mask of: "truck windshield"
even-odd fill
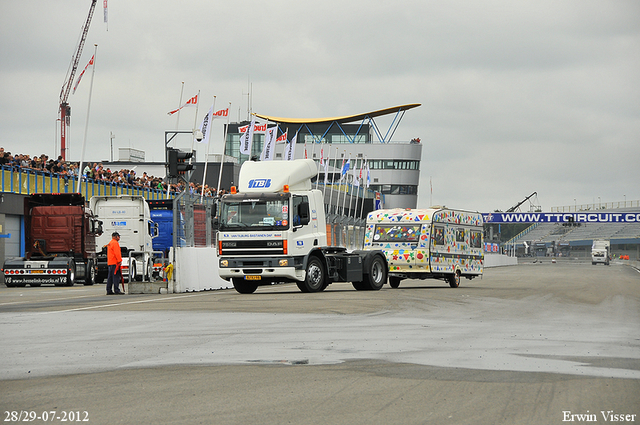
[[[289,197],[274,200],[258,199],[251,199],[223,201],[220,206],[219,226],[221,230],[241,230],[246,228],[257,229],[283,230],[289,228]]]

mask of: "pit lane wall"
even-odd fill
[[[180,293],[233,288],[233,285],[219,277],[218,270],[218,262],[217,251],[215,247],[181,247],[176,249],[175,274],[175,279],[169,287],[169,292]]]
[[[183,247],[176,250],[175,274],[175,278],[170,287],[169,292],[180,293],[233,288],[232,284],[220,278],[218,274],[218,261],[216,249],[212,247]],[[517,258],[499,254],[485,253],[484,268],[517,265]]]
[[[490,253],[484,252],[484,268],[488,268],[506,266],[510,266],[517,265],[518,261],[517,257],[514,257],[501,254],[494,253]]]

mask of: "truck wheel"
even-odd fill
[[[295,283],[302,292],[310,293],[323,291],[327,286],[326,282],[327,278],[322,261],[317,257],[311,256],[308,261],[306,269],[305,281]]]
[[[460,271],[456,271],[456,272],[448,277],[448,279],[450,287],[455,288],[459,287],[461,276]]]
[[[132,274],[135,281],[142,281],[144,276],[145,270],[144,271],[144,266],[143,264],[143,269],[139,275],[138,276],[137,271],[135,267],[134,266],[134,270],[137,272]],[[136,264],[137,267],[137,262],[133,259],[133,264]]]
[[[153,271],[153,265],[151,259],[148,259],[147,262],[145,270],[145,281],[150,282],[154,279],[152,279]]]
[[[365,258],[365,264],[366,270],[364,270],[362,282],[352,282],[352,284],[356,290],[380,290],[387,280],[387,275],[388,271],[386,263],[381,255],[373,255],[369,261]]]
[[[238,293],[243,294],[251,294],[255,292],[258,286],[257,284],[251,282],[241,278],[232,278],[232,282],[235,289]]]
[[[401,280],[401,278],[396,276],[390,276],[389,279],[389,283],[392,289],[393,288],[398,288],[400,284]]]
[[[67,279],[66,286],[74,286],[76,277],[76,267],[75,263],[72,259],[68,264]]]
[[[92,260],[89,260],[87,264],[87,268],[86,273],[84,284],[86,286],[90,286],[94,284],[96,280],[96,274],[94,265]]]

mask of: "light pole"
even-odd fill
[[[577,203],[576,198],[574,198],[575,212],[577,212]]]

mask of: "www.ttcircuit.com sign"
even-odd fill
[[[640,223],[640,212],[609,212],[605,213],[591,212],[579,212],[575,213],[487,213],[483,214],[484,222],[487,223]]]

